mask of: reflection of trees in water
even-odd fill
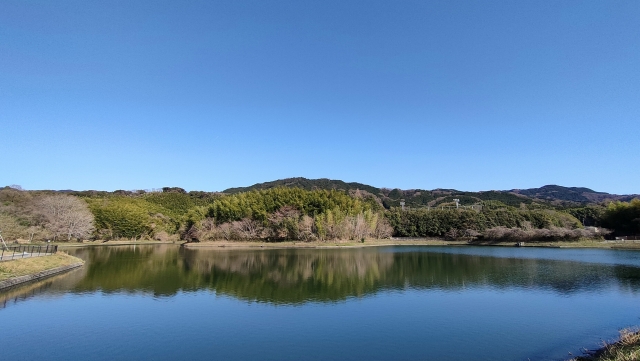
[[[618,287],[626,292],[636,294],[640,292],[640,269],[636,267],[626,266],[614,266],[615,277],[618,283]]]
[[[288,250],[243,251],[239,250],[189,250],[168,245],[139,247],[104,247],[80,250],[77,255],[87,260],[86,275],[75,287],[75,291],[132,292],[150,292],[159,296],[173,295],[181,290],[188,291],[207,289],[242,299],[278,303],[297,303],[311,301],[335,301],[388,290],[410,288],[452,290],[475,287],[543,289],[564,294],[599,291],[616,285],[623,291],[636,293],[640,288],[640,269],[628,266],[614,266],[567,261],[499,258],[484,256],[427,252],[382,252],[378,249]]]
[[[410,253],[400,261],[396,257],[392,274],[405,273],[412,287],[427,288],[458,289],[464,287],[475,287],[482,286],[500,288],[511,287],[550,290],[561,293],[569,293],[581,291],[594,291],[609,287],[616,282],[620,285],[626,285],[628,290],[635,292],[640,288],[640,269],[627,266],[616,266],[568,261],[529,259],[497,258],[482,256],[457,254],[416,252]],[[396,256],[402,257],[403,253]]]
[[[179,248],[171,245],[159,245],[155,246],[117,246],[88,248],[87,254],[74,254],[86,260],[87,276],[75,287],[76,291],[87,291],[100,290],[106,293],[117,292],[151,292],[158,296],[174,294],[180,290],[194,290],[199,288],[201,275],[189,269],[179,254]]]
[[[343,299],[350,296],[360,296],[378,290],[380,277],[386,273],[393,264],[393,254],[360,249],[345,252],[341,250],[277,250],[255,251],[216,251],[186,250],[185,261],[195,270],[208,275],[207,286],[221,293],[244,299],[275,302],[327,301]]]
[[[377,277],[385,269],[393,265],[393,255],[389,253],[382,253],[361,251],[347,252],[336,252],[332,250],[303,250],[299,251],[287,250],[275,250],[242,252],[234,251],[200,251],[186,250],[185,259],[194,269],[205,273],[213,270],[247,275],[256,274],[263,274],[265,278],[280,283],[295,283],[310,278],[331,284],[336,274],[351,277],[366,278]]]

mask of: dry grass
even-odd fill
[[[609,344],[605,343],[601,349],[590,355],[575,358],[573,361],[636,361],[640,360],[640,331],[637,329],[625,329],[620,332],[620,338],[617,342]]]
[[[80,262],[84,262],[81,259],[74,257],[62,252],[59,252],[54,255],[30,258],[13,260],[0,262],[0,281],[11,278],[33,274],[50,269],[62,266],[65,266]]]

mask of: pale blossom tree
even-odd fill
[[[304,214],[298,224],[298,238],[303,241],[307,242],[316,239],[314,232],[314,219]]]
[[[363,240],[369,236],[369,226],[365,220],[365,216],[361,213],[351,220],[353,226],[352,229],[352,239]]]
[[[75,238],[79,239],[89,237],[94,230],[94,218],[87,205],[84,201],[76,197],[68,195],[50,195],[37,200],[35,205],[36,211],[41,217],[41,221],[44,228],[53,234],[54,238],[60,237],[64,237],[68,240]]]
[[[263,228],[259,222],[255,220],[248,218],[243,219],[232,223],[232,227],[237,235],[242,239],[253,240],[260,238],[263,231]]]
[[[385,239],[390,238],[393,234],[393,228],[385,217],[379,217],[377,222],[376,225],[374,233],[375,238],[380,239]]]

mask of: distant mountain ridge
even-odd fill
[[[588,188],[580,187],[565,187],[557,185],[546,185],[540,188],[522,189],[514,189],[510,191],[517,194],[521,194],[531,198],[555,201],[559,200],[564,201],[584,203],[596,203],[608,200],[617,200],[628,201],[639,195],[621,195],[611,194],[604,192],[598,192]]]
[[[357,191],[363,191],[379,198],[385,207],[399,206],[402,199],[406,205],[411,207],[430,206],[438,206],[452,203],[454,199],[459,199],[461,205],[468,205],[477,203],[481,201],[499,201],[508,205],[517,206],[521,204],[541,203],[562,204],[572,203],[581,204],[598,203],[609,200],[628,201],[640,195],[620,195],[598,192],[588,188],[580,187],[565,187],[557,185],[548,185],[538,188],[472,192],[460,191],[453,189],[441,189],[427,190],[415,189],[407,190],[380,188],[356,182],[345,182],[341,180],[333,180],[325,178],[317,179],[309,179],[301,177],[296,177],[255,184],[248,187],[230,188],[222,192],[228,194],[281,187],[296,187],[308,190],[319,189],[329,190],[333,189],[340,190],[353,194]]]
[[[323,189],[329,190],[332,189],[339,189],[348,191],[357,189],[367,191],[371,193],[377,193],[379,189],[365,184],[353,182],[348,183],[340,180],[331,180],[326,178],[316,179],[309,179],[301,177],[296,177],[255,184],[248,187],[237,187],[224,190],[223,193],[231,194],[256,190],[269,189],[279,187],[298,187],[306,190]]]
[[[188,193],[199,198],[206,198],[222,194],[229,194],[282,187],[294,187],[310,190],[320,189],[327,190],[342,190],[355,197],[373,197],[386,208],[399,207],[403,200],[406,207],[427,207],[454,206],[456,198],[462,206],[477,204],[481,202],[494,201],[500,202],[510,206],[518,207],[523,205],[540,206],[547,208],[584,206],[590,204],[596,204],[611,201],[629,201],[635,198],[640,198],[639,194],[621,195],[595,191],[589,188],[581,187],[567,187],[556,185],[546,185],[538,188],[482,191],[476,192],[461,191],[454,189],[435,189],[431,190],[417,189],[400,190],[402,189],[380,188],[357,182],[347,182],[325,178],[317,179],[309,179],[302,177],[296,177],[255,184],[247,187],[236,187],[227,189],[222,192],[187,191],[178,187],[166,187],[155,190],[138,190],[128,191],[120,190],[112,192],[102,191],[78,191],[68,190],[48,191],[86,196],[106,195],[111,193],[133,195],[151,192],[169,192]],[[19,186],[7,186],[11,188]]]

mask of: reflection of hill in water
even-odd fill
[[[628,266],[615,266],[565,261],[499,258],[471,255],[425,252],[406,252],[396,253],[370,248],[363,249],[231,251],[182,249],[171,246],[147,246],[143,247],[109,247],[78,250],[76,254],[86,260],[86,276],[75,285],[74,291],[133,292],[150,292],[158,296],[170,296],[181,290],[186,291],[209,289],[241,299],[278,303],[297,303],[309,301],[336,301],[386,290],[411,288],[422,289],[460,290],[464,288],[479,287],[505,288],[510,287],[546,290],[562,293],[582,291],[596,292],[615,285],[634,293],[640,288],[640,269]]]
[[[380,279],[390,271],[394,261],[392,253],[365,252],[360,250],[347,252],[328,250],[271,250],[246,252],[190,251],[185,252],[185,261],[196,271],[207,276],[206,285],[221,293],[244,299],[278,302],[328,301],[344,299],[349,296],[360,296],[378,289]]]

